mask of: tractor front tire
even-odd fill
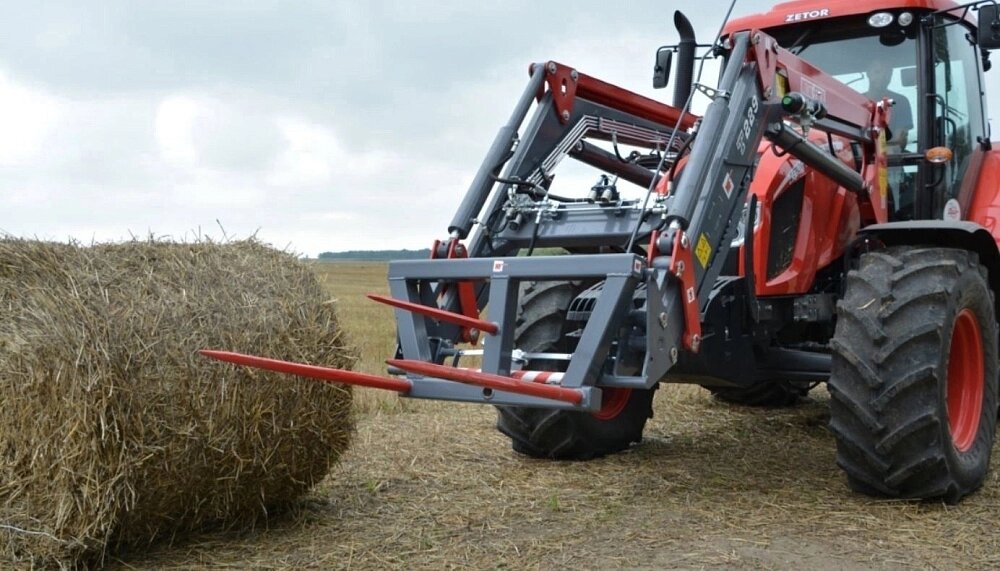
[[[767,380],[745,387],[707,387],[716,399],[724,402],[746,406],[757,407],[789,407],[800,403],[810,389],[809,385],[798,384],[782,380]]]
[[[513,451],[537,458],[568,460],[588,460],[626,449],[633,443],[640,441],[647,419],[651,417],[654,390],[604,389],[601,410],[595,413],[513,406],[498,406],[497,430],[511,438]],[[569,305],[582,289],[580,284],[568,282],[525,282],[522,287],[515,337],[515,346],[527,352],[551,352],[570,353],[575,349],[576,339],[566,336],[574,330],[566,320]],[[556,370],[552,361],[529,363],[525,368],[531,370],[547,369]]]
[[[981,486],[987,474],[997,418],[998,335],[993,296],[987,281],[987,273],[974,253],[962,250],[926,247],[897,247],[862,255],[859,269],[849,272],[845,296],[838,306],[838,319],[832,345],[833,354],[832,371],[828,386],[831,397],[831,429],[837,441],[837,463],[846,473],[851,489],[871,495],[905,498],[941,498],[952,504]]]

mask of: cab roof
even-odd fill
[[[952,0],[880,0],[876,2],[866,2],[855,0],[797,0],[776,4],[770,11],[751,15],[732,20],[724,27],[724,36],[738,31],[773,28],[800,23],[849,16],[870,14],[882,11],[910,10],[919,11],[933,11],[959,8],[960,4]],[[976,25],[976,20],[968,10],[964,19],[972,25]],[[962,9],[958,9],[953,12],[956,17],[962,15]]]

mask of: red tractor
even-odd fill
[[[716,42],[699,46],[685,17],[674,15],[681,42],[658,50],[653,84],[664,86],[676,62],[672,106],[643,97],[552,61],[531,66],[531,78],[508,123],[499,133],[431,260],[393,262],[389,267],[390,297],[373,297],[396,308],[399,348],[384,377],[216,351],[204,353],[223,360],[316,378],[397,390],[406,396],[494,404],[499,410],[498,426],[520,453],[543,458],[588,459],[624,449],[640,439],[660,382],[698,383],[723,400],[756,405],[792,405],[819,382],[827,382],[838,461],[853,489],[872,495],[957,501],[983,484],[988,468],[997,419],[998,327],[994,293],[1000,285],[1000,152],[992,150],[982,93],[983,71],[989,69],[988,50],[1000,46],[1000,13],[991,1],[959,5],[948,0],[806,1],[779,4],[770,12],[728,22]],[[592,188],[561,188],[554,169],[565,159],[598,172]],[[722,71],[714,88],[692,80],[695,63],[703,58],[717,58]],[[695,96],[711,100],[701,117],[690,111]]]

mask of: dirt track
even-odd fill
[[[697,387],[669,386],[660,391],[645,442],[626,453],[587,463],[543,462],[517,456],[493,428],[494,412],[487,407],[420,402],[408,412],[363,415],[355,443],[343,462],[295,513],[271,519],[270,528],[239,536],[212,534],[121,561],[118,568],[189,569],[398,568],[625,568],[648,569],[681,568],[795,569],[996,568],[1000,563],[1000,532],[995,529],[1000,487],[995,469],[984,489],[954,508],[935,503],[875,501],[849,492],[834,461],[834,441],[827,431],[826,390],[817,388],[808,404],[790,411],[753,410],[716,403]]]

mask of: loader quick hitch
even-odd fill
[[[457,293],[459,307],[463,315],[473,321],[477,321],[479,313],[476,300],[475,285],[472,281],[462,281],[455,284],[454,289]],[[453,236],[445,242],[435,240],[431,252],[431,259],[455,259],[468,258],[468,250],[457,237]],[[463,324],[460,333],[462,341],[474,344],[479,340],[479,330]],[[439,297],[445,296],[450,288],[442,287]]]
[[[701,320],[698,297],[696,293],[696,284],[693,258],[690,241],[686,232],[678,226],[673,225],[667,235],[667,239],[673,235],[670,263],[668,270],[681,284],[682,298],[684,313],[684,331],[682,342],[685,349],[693,353],[699,352],[702,339]]]

